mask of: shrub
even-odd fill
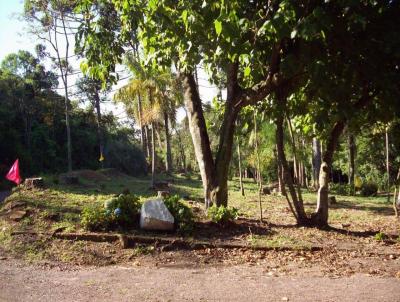
[[[363,183],[361,187],[360,194],[365,197],[372,196],[376,195],[378,190],[378,186],[375,182],[369,181],[364,183]]]
[[[387,239],[388,239],[388,237],[385,233],[381,232],[378,233],[374,236],[375,240],[379,241],[383,241]]]
[[[175,220],[175,224],[178,230],[183,233],[190,233],[193,229],[194,225],[193,214],[190,208],[180,201],[180,197],[178,195],[174,195],[165,198],[164,203],[174,218]]]
[[[90,231],[98,231],[105,230],[109,229],[111,222],[110,216],[106,214],[106,210],[99,204],[90,204],[92,205],[85,206],[82,211],[81,218],[81,225],[86,229]]]
[[[330,188],[334,193],[338,195],[342,195],[347,196],[345,195],[350,195],[351,191],[351,189],[350,185],[346,184],[332,184],[331,183]]]
[[[130,194],[125,195],[121,195],[105,202],[103,207],[98,204],[85,206],[81,215],[81,225],[86,229],[91,231],[106,230],[112,229],[116,227],[127,228],[134,226],[138,220],[138,216],[141,204],[138,197]]]
[[[106,214],[112,216],[113,221],[118,225],[124,227],[129,227],[134,225],[138,220],[138,216],[140,209],[141,205],[137,196],[130,194],[122,194],[117,197],[105,202],[104,206],[106,210]]]
[[[229,208],[222,206],[218,207],[214,205],[208,209],[208,213],[207,214],[210,219],[214,222],[219,223],[225,223],[232,220],[237,219],[238,215],[238,209],[234,208]]]

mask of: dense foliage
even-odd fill
[[[130,194],[122,194],[107,201],[102,205],[97,203],[88,205],[83,208],[81,216],[81,225],[86,229],[92,231],[109,230],[118,228],[124,230],[125,230],[137,225],[138,221],[141,204],[138,197]]]
[[[5,58],[1,64],[0,73],[0,155],[0,172],[3,176],[16,158],[20,159],[21,169],[23,177],[41,173],[53,173],[65,171],[67,166],[66,158],[65,123],[64,105],[62,97],[56,92],[57,76],[53,72],[47,71],[39,59],[27,52],[21,51]],[[113,115],[109,114],[102,117],[107,144],[104,155],[105,159],[104,166],[117,168],[129,174],[138,175],[145,173],[147,168],[144,157],[140,149],[136,146],[137,142],[133,131],[123,127]],[[93,112],[93,107],[81,108],[76,101],[71,104],[71,133],[73,141],[74,167],[78,169],[86,168],[95,169],[100,168],[96,118]]]
[[[174,218],[176,227],[180,233],[189,233],[193,231],[194,223],[194,217],[191,209],[186,205],[180,201],[180,196],[174,195],[168,197],[164,199],[164,203],[167,208]]]

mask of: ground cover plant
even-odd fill
[[[259,222],[258,193],[257,183],[250,179],[245,179],[244,184],[247,194],[243,197],[240,192],[238,178],[230,181],[232,204],[237,209],[229,213],[230,223],[214,224],[216,213],[207,215],[203,204],[198,201],[202,197],[201,181],[175,175],[172,189],[176,194],[166,199],[167,206],[177,218],[177,233],[173,234],[164,234],[141,231],[137,228],[129,228],[107,227],[109,222],[101,225],[94,224],[89,230],[107,234],[120,233],[150,236],[175,236],[205,242],[219,242],[247,246],[249,253],[237,253],[234,248],[209,250],[209,257],[204,258],[201,249],[192,251],[175,247],[176,252],[170,254],[164,245],[157,245],[156,241],[125,250],[115,244],[80,241],[74,241],[66,249],[66,241],[59,239],[52,239],[40,234],[56,231],[62,233],[87,233],[85,210],[95,206],[99,210],[93,218],[96,222],[103,222],[111,203],[115,203],[112,207],[119,207],[123,196],[132,202],[136,211],[140,202],[132,195],[120,195],[121,191],[127,188],[142,200],[155,195],[147,187],[150,177],[137,179],[120,173],[118,177],[94,181],[93,178],[80,177],[80,185],[53,184],[50,180],[48,188],[28,190],[19,189],[6,199],[1,211],[1,225],[2,229],[1,244],[2,252],[33,261],[52,260],[91,264],[162,262],[167,258],[179,263],[184,262],[193,257],[203,265],[217,261],[228,263],[249,263],[271,257],[262,255],[275,254],[274,250],[285,250],[292,251],[294,259],[305,258],[309,263],[331,265],[332,273],[346,274],[377,269],[383,274],[396,275],[399,243],[399,226],[393,214],[393,210],[384,197],[372,197],[336,195],[337,203],[331,206],[330,229],[299,228],[291,216],[285,198],[276,194],[262,196],[264,223]],[[367,266],[346,268],[343,262],[364,259],[366,255],[371,255]],[[315,195],[304,191],[303,195],[306,209],[311,211],[315,202]],[[26,210],[28,214],[18,222],[9,219],[10,215],[17,210]],[[293,273],[288,266],[287,252],[281,254],[284,271]],[[341,262],[323,254],[323,249],[342,257]],[[385,269],[380,268],[382,254],[390,265]],[[21,201],[21,205],[9,211],[10,206]],[[104,175],[102,171],[93,171],[92,175]],[[89,248],[93,253],[89,258],[86,254]],[[182,200],[179,196],[186,196],[186,201]],[[18,231],[26,234],[15,235]],[[130,221],[135,221],[135,214]],[[257,251],[261,248],[267,251]]]

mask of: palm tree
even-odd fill
[[[165,131],[166,153],[165,161],[167,174],[172,171],[172,155],[170,143],[170,138],[169,123],[174,127],[175,122],[177,105],[182,103],[181,90],[177,91],[178,85],[173,75],[169,70],[161,72],[156,69],[143,66],[132,54],[126,58],[126,64],[134,75],[134,78],[126,85],[118,90],[113,99],[124,104],[128,114],[132,116],[138,123],[141,130],[141,138],[143,149],[146,150],[145,145],[151,145],[152,175],[152,185],[154,185],[155,171],[155,141],[156,127],[162,125]],[[151,130],[151,144],[149,144],[149,137],[147,131],[149,125]]]

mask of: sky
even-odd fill
[[[31,51],[33,51],[34,44],[29,37],[23,35],[25,24],[18,20],[17,14],[21,14],[23,11],[23,0],[0,0],[0,60],[3,60],[6,55],[10,53],[14,52],[20,49]]]
[[[24,8],[23,0],[0,0],[0,62],[4,59],[7,54],[13,53],[19,50],[27,50],[34,54],[34,46],[40,42],[33,36],[28,34],[28,29],[27,25],[20,17]],[[199,90],[201,98],[206,102],[210,102],[217,93],[217,89],[210,84],[207,79],[207,76],[202,69],[198,69],[199,83]],[[103,113],[109,112],[111,111],[122,121],[126,120],[126,114],[122,106],[113,104],[113,102],[108,102],[103,105]],[[185,116],[185,111],[182,109],[178,111],[178,122]],[[113,89],[113,90],[124,85],[128,82],[128,79],[120,82]],[[77,70],[79,69],[79,62],[72,62],[73,68]],[[71,86],[79,76],[76,76],[69,79]],[[58,91],[61,95],[62,93],[61,82]],[[119,70],[123,70],[122,65],[116,69]],[[127,76],[124,73],[121,78]],[[74,91],[69,92],[73,93]]]

